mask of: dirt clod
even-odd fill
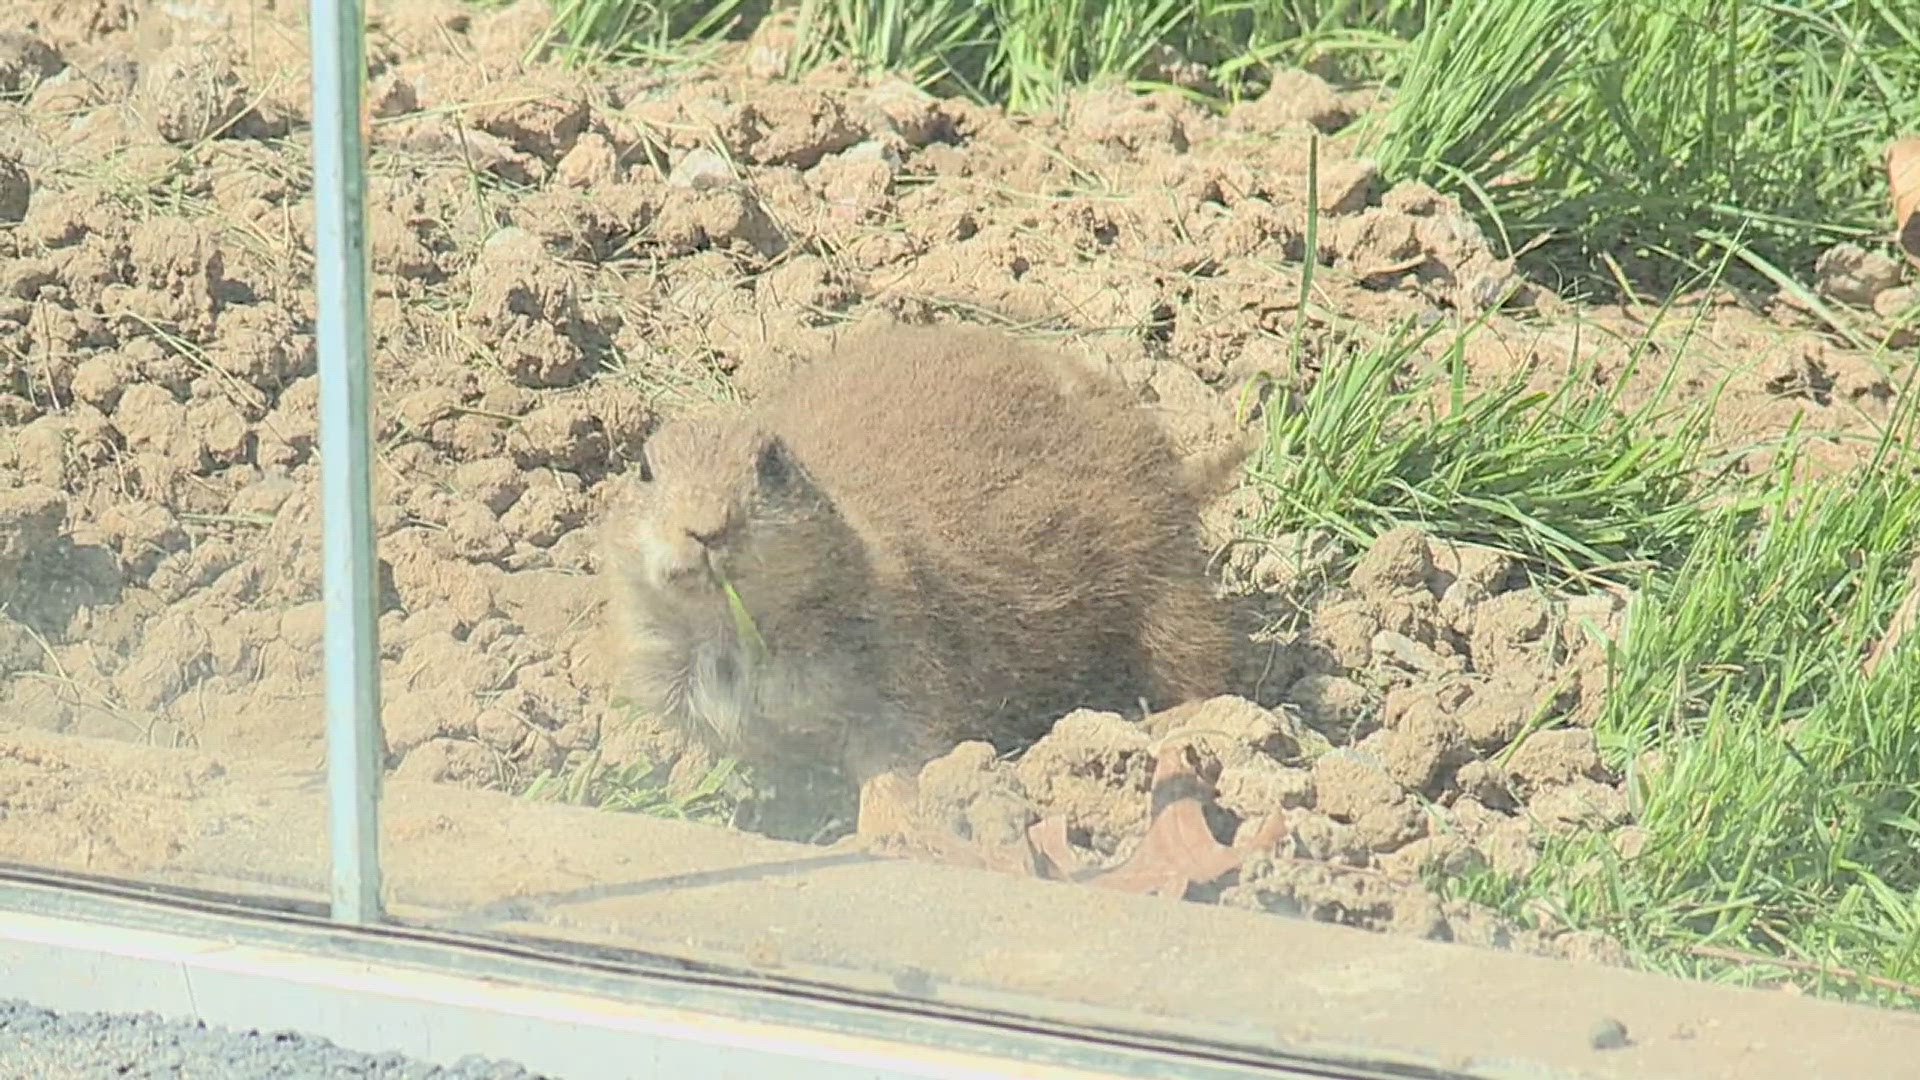
[[[224,50],[211,45],[185,45],[170,49],[142,66],[138,94],[155,134],[171,144],[189,144],[230,134],[250,111],[251,89]]]

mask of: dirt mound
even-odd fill
[[[1469,319],[1501,304],[1473,357],[1476,378],[1560,371],[1577,332],[1551,297],[1519,278],[1455,201],[1417,184],[1386,185],[1345,133],[1368,101],[1298,72],[1223,117],[1175,95],[1081,94],[1062,117],[1022,118],[833,70],[787,85],[728,67],[670,80],[640,70],[582,74],[520,59],[546,16],[537,4],[481,9],[442,1],[377,6],[371,35],[373,336],[388,766],[407,776],[519,790],[539,774],[677,757],[665,734],[615,724],[599,647],[590,526],[660,415],[759,391],[860,318],[977,319],[1060,333],[1123,374],[1195,450],[1229,423],[1222,393],[1256,371],[1299,387],[1322,358],[1297,369],[1285,341],[1300,326],[1317,342],[1403,322]],[[289,13],[215,2],[163,20],[117,0],[22,0],[0,19],[0,710],[34,727],[312,763],[321,755],[319,536],[304,32]],[[1504,933],[1484,911],[1438,903],[1418,881],[1432,867],[1525,867],[1535,829],[1615,825],[1628,809],[1579,725],[1600,691],[1597,638],[1618,631],[1617,597],[1559,598],[1529,589],[1497,553],[1441,546],[1411,533],[1385,537],[1342,587],[1302,589],[1270,545],[1234,552],[1227,579],[1239,592],[1308,601],[1306,616],[1267,639],[1241,698],[1219,700],[1146,726],[1082,713],[1014,764],[983,759],[970,747],[932,766],[928,789],[967,830],[1060,813],[1091,858],[1121,858],[1146,823],[1151,738],[1191,728],[1216,788],[1218,830],[1282,811],[1289,837],[1279,854],[1251,862],[1218,900],[1436,936],[1490,940]],[[1729,397],[1725,434],[1871,423],[1892,396],[1884,381],[1823,339],[1731,305],[1712,309],[1692,389],[1762,357]],[[1309,199],[1323,212],[1313,304],[1299,310]],[[1308,141],[1322,138],[1318,192],[1307,190]],[[1626,347],[1602,351],[1600,378],[1626,370]],[[1635,310],[1590,315],[1631,332]],[[701,777],[691,758],[672,767],[677,786]]]
[[[1594,712],[1606,685],[1606,646],[1621,634],[1626,597],[1608,593],[1561,598],[1524,585],[1508,557],[1489,550],[1436,542],[1409,529],[1383,535],[1356,567],[1347,586],[1326,590],[1294,625],[1269,636],[1261,667],[1294,672],[1273,708],[1237,695],[1181,706],[1138,723],[1114,714],[1075,712],[1016,761],[997,760],[985,744],[969,744],[925,767],[917,815],[963,840],[996,843],[1058,817],[1081,862],[1124,864],[1147,831],[1157,747],[1175,739],[1192,749],[1201,779],[1213,790],[1207,824],[1217,842],[1234,843],[1278,820],[1284,837],[1272,853],[1257,852],[1228,884],[1187,890],[1190,897],[1367,927],[1555,953],[1622,955],[1617,945],[1583,936],[1517,930],[1486,907],[1442,899],[1427,881],[1481,869],[1523,875],[1533,866],[1546,833],[1617,828],[1631,817],[1623,786],[1604,769],[1592,732],[1579,724]]]

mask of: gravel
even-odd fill
[[[450,1066],[435,1065],[398,1054],[369,1054],[338,1047],[327,1040],[292,1032],[235,1031],[191,1021],[170,1021],[153,1014],[56,1013],[13,999],[0,1002],[0,1080],[70,1080],[74,1078],[201,1078],[219,1080],[276,1077],[325,1078],[367,1077],[385,1080],[548,1080],[518,1064],[469,1056]]]

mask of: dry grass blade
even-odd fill
[[[1920,1000],[1920,985],[1863,973],[1847,968],[1826,966],[1777,956],[1767,956],[1721,947],[1702,945],[1692,945],[1686,950],[1694,955],[1756,967],[1775,967],[1791,971],[1859,982]]]
[[[1906,583],[1906,595],[1890,620],[1885,634],[1875,642],[1863,662],[1862,673],[1870,678],[1887,655],[1891,653],[1912,630],[1916,620],[1920,615],[1920,558],[1916,558],[1909,568]]]

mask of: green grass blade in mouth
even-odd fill
[[[734,586],[723,576],[716,575],[727,597],[738,638],[752,649],[756,657],[764,657],[769,651],[766,641],[757,628],[756,624]]]

